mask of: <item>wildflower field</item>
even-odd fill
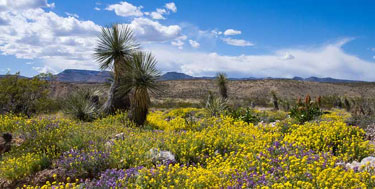
[[[346,164],[373,155],[373,147],[365,138],[365,132],[360,128],[346,125],[345,121],[351,115],[341,110],[333,110],[316,120],[300,124],[288,116],[288,113],[280,111],[258,111],[256,112],[269,120],[279,120],[271,123],[264,122],[250,123],[234,118],[229,115],[211,116],[203,109],[185,108],[151,112],[148,116],[147,123],[142,127],[137,127],[127,119],[125,114],[121,113],[91,122],[81,122],[48,116],[44,118],[29,118],[13,115],[0,115],[0,132],[13,132],[15,143],[11,151],[4,154],[0,160],[0,173],[1,187],[20,188],[371,188],[375,187],[375,174],[371,166],[366,165],[349,169]],[[151,151],[161,152],[167,151],[174,156],[172,160],[160,161],[152,157]]]

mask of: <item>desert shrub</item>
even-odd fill
[[[8,75],[1,79],[0,80],[0,112],[7,113],[11,112],[18,114],[20,113],[29,116],[47,110],[50,105],[54,103],[53,100],[49,99],[48,96],[49,91],[48,90],[49,83],[38,76],[31,79],[23,78],[18,73],[15,75]]]
[[[155,136],[153,136],[153,133],[149,131],[143,132],[134,132],[130,131],[125,134],[124,140],[118,140],[114,141],[114,145],[111,147],[111,151],[110,156],[112,160],[111,168],[117,168],[121,169],[134,167],[137,166],[150,166],[152,163],[150,156],[149,150],[157,145]]]
[[[97,176],[100,172],[106,170],[109,166],[110,160],[109,162],[109,157],[108,153],[96,150],[97,149],[79,150],[72,149],[64,153],[57,162],[55,166],[63,168],[67,170],[67,176],[74,178],[93,178]]]
[[[74,118],[83,121],[92,121],[98,117],[100,104],[99,103],[99,96],[98,91],[94,89],[83,88],[76,91],[71,94],[65,99],[64,108],[64,113],[70,115]]]
[[[125,169],[127,170],[117,169],[109,169],[101,173],[101,174],[99,179],[95,179],[91,181],[86,181],[84,184],[85,188],[100,189],[122,188],[128,186],[129,182],[131,182],[135,183],[135,181],[137,177],[138,171],[144,167],[134,167],[136,168]]]
[[[257,124],[260,120],[260,119],[257,114],[254,110],[248,107],[249,108],[243,108],[233,109],[228,111],[228,115],[235,119],[243,121],[247,123],[252,123]]]
[[[33,153],[27,153],[27,154],[17,157],[8,157],[0,161],[0,177],[11,181],[20,179],[24,177],[32,174],[38,171],[46,168],[50,166],[50,161],[45,156]]]
[[[361,129],[357,127],[352,127],[347,125],[343,122],[339,121],[335,122],[329,121],[325,121],[318,123],[306,123],[303,125],[294,125],[291,133],[285,136],[284,140],[289,143],[293,143],[297,145],[302,145],[306,147],[315,151],[322,152],[330,152],[346,161],[355,159],[356,160],[360,160],[365,157],[371,154],[372,150],[370,150],[368,141],[365,141],[365,132]]]
[[[305,101],[303,104],[299,99],[299,102],[292,108],[290,112],[290,116],[295,119],[301,123],[303,123],[307,121],[310,121],[322,115],[323,113],[320,108],[319,103],[320,102],[315,101],[311,101],[311,99],[309,95],[307,95],[305,99]]]
[[[211,93],[208,96],[205,107],[207,111],[208,111],[210,115],[214,116],[218,116],[223,113],[227,108],[227,101],[225,99],[216,97]]]

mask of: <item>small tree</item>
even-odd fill
[[[126,65],[125,73],[121,79],[121,82],[119,88],[120,95],[123,93],[128,93],[130,96],[130,109],[129,118],[139,125],[143,125],[146,119],[150,105],[150,99],[149,92],[154,93],[160,91],[160,86],[158,82],[157,82],[160,77],[160,73],[156,68],[156,60],[151,53],[137,52],[132,55],[132,58],[130,64]]]
[[[227,95],[228,91],[227,84],[228,83],[227,78],[225,73],[218,73],[216,77],[216,82],[219,88],[219,92],[222,99],[227,99],[228,97],[228,93]]]

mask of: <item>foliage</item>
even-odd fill
[[[44,168],[40,162],[41,156],[39,152],[43,152],[54,165],[68,169],[68,173],[79,173],[82,180],[67,179],[50,182],[38,187],[107,188],[103,185],[124,188],[267,188],[375,188],[375,170],[371,168],[359,170],[346,168],[340,162],[348,163],[374,154],[373,146],[365,139],[363,129],[345,124],[348,115],[338,109],[324,115],[316,122],[307,122],[303,124],[294,123],[281,112],[253,110],[255,114],[271,118],[284,119],[274,124],[254,124],[222,114],[217,116],[212,116],[203,109],[191,108],[182,108],[165,111],[152,111],[148,117],[149,128],[137,127],[127,119],[125,113],[121,113],[87,123],[61,119],[20,117],[12,115],[7,116],[3,122],[6,126],[6,130],[12,130],[17,139],[21,135],[25,141],[4,155],[0,162],[0,178],[17,181],[22,177],[27,177]],[[175,155],[176,163],[154,164],[150,155],[150,149],[168,151]],[[113,137],[122,132],[122,138]],[[114,142],[107,147],[107,142]],[[31,188],[36,186],[25,186]]]
[[[150,53],[136,52],[138,53],[133,53],[131,62],[126,66],[126,70],[124,74],[121,78],[121,82],[119,88],[119,94],[129,94],[131,100],[130,117],[133,121],[139,125],[143,125],[146,120],[146,118],[151,103],[150,100],[149,92],[154,93],[160,91],[160,87],[157,81],[160,77],[160,74],[156,68],[156,59]]]
[[[34,173],[40,170],[47,168],[49,163],[45,163],[46,161],[45,157],[42,156],[37,154],[32,153],[28,153],[19,157],[8,157],[0,161],[0,178],[4,178],[10,180],[15,180],[23,178],[23,177]]]
[[[108,69],[112,69],[114,78],[109,91],[107,100],[103,108],[105,112],[110,113],[114,113],[116,105],[118,101],[121,101],[127,98],[125,93],[125,96],[114,95],[117,90],[119,80],[120,82],[120,77],[124,70],[126,65],[131,61],[133,53],[138,50],[139,44],[135,41],[132,30],[127,26],[116,24],[114,24],[110,27],[103,27],[98,42],[94,55],[95,59],[99,63],[102,70]]]
[[[227,77],[225,73],[217,73],[216,80],[216,82],[219,88],[219,92],[222,99],[227,99],[228,97],[228,89],[227,85],[228,81]]]
[[[260,119],[254,110],[248,107],[248,108],[245,109],[241,108],[236,109],[229,111],[229,115],[235,119],[245,121],[243,122],[250,123],[255,123],[255,124],[259,122],[260,120]]]
[[[227,100],[220,97],[221,98],[216,97],[211,93],[209,93],[206,103],[206,107],[205,105],[206,110],[210,113],[210,115],[214,116],[218,116],[223,113],[227,108]]]
[[[67,170],[67,175],[72,178],[94,178],[99,172],[103,171],[109,167],[109,161],[108,154],[104,152],[96,150],[97,149],[79,150],[72,149],[64,153],[57,162],[56,165],[57,167],[61,167]]]
[[[31,79],[23,78],[18,73],[15,75],[8,75],[1,79],[0,80],[0,113],[13,113],[17,114],[21,113],[30,116],[33,114],[41,112],[49,108],[47,107],[53,102],[48,99],[48,85],[49,87],[48,81],[44,80],[40,77],[37,76]]]
[[[298,122],[303,123],[307,121],[310,121],[322,115],[323,114],[319,106],[320,102],[319,97],[315,102],[311,101],[310,95],[305,96],[305,100],[303,104],[300,99],[297,104],[292,108],[290,112],[290,116],[298,121]]]
[[[67,97],[66,98],[64,102],[64,113],[65,113],[72,116],[73,118],[84,121],[91,121],[98,117],[100,105],[99,102],[99,93],[97,90],[93,89],[85,88],[84,88],[76,90]]]

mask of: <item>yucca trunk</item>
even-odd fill
[[[113,113],[115,108],[114,107],[114,101],[116,88],[118,87],[118,81],[116,81],[116,78],[112,83],[108,92],[108,97],[106,101],[103,106],[103,111],[107,113]]]
[[[226,84],[222,84],[219,86],[220,90],[220,94],[223,99],[227,99],[228,97]]]
[[[147,116],[150,103],[150,98],[147,89],[142,88],[138,88],[131,92],[131,111],[128,117],[138,125],[142,125],[145,123]]]

